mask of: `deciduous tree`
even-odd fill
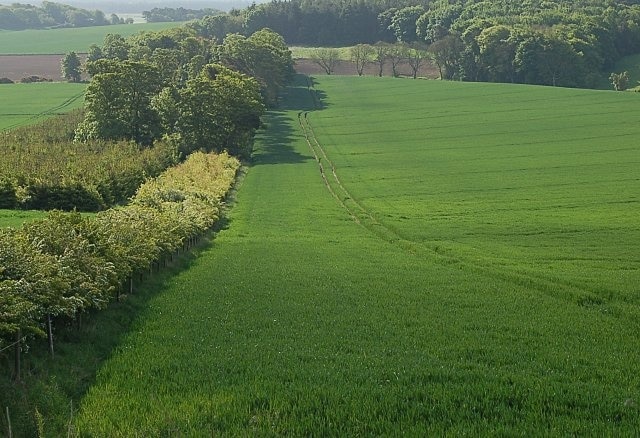
[[[327,75],[331,75],[334,71],[337,64],[339,60],[340,54],[338,50],[333,48],[321,48],[314,51],[311,56],[312,61],[319,65],[323,69]]]
[[[366,65],[372,62],[374,58],[376,52],[374,48],[370,45],[366,44],[359,44],[352,47],[350,51],[351,53],[351,60],[354,62],[358,76],[362,76]]]
[[[67,54],[62,58],[61,62],[61,66],[62,76],[66,79],[71,82],[80,82],[81,78],[81,63],[80,59],[76,53],[72,51]]]

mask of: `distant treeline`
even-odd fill
[[[159,8],[155,7],[149,11],[143,11],[142,15],[147,22],[180,22],[200,19],[208,15],[216,15],[222,13],[221,11],[215,9],[209,8],[194,10],[196,9],[187,9],[182,7],[174,8],[167,7]]]
[[[116,15],[112,14],[107,18],[103,12],[98,10],[91,11],[63,4],[45,1],[43,1],[40,7],[27,4],[15,3],[9,6],[0,5],[0,29],[9,30],[39,29],[59,27],[78,27],[101,26],[113,24],[122,24],[126,22]]]
[[[609,72],[621,57],[640,52],[640,0],[532,0],[525,2],[506,0],[479,1],[475,0],[419,0],[407,1],[365,0],[274,0],[269,3],[252,5],[241,11],[232,11],[228,14],[206,17],[198,25],[203,27],[202,32],[220,39],[230,32],[238,32],[247,35],[266,26],[283,36],[289,45],[322,46],[347,46],[360,43],[399,42],[430,48],[430,52],[442,68],[443,78],[474,81],[518,82],[525,83],[585,87],[594,86],[604,72]]]

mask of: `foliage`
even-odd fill
[[[370,45],[366,44],[360,44],[355,46],[351,50],[351,59],[355,65],[358,75],[362,76],[364,72],[364,68],[375,59],[376,52],[374,48]]]
[[[130,142],[111,142],[73,143],[74,129],[83,117],[82,113],[77,111],[65,116],[59,116],[38,124],[0,133],[0,148],[5,151],[0,166],[0,181],[4,181],[2,199],[6,206],[31,209],[51,209],[97,211],[116,204],[125,203],[148,177],[156,176],[168,167],[177,163],[175,147],[167,142],[158,142],[151,148],[142,148]]]
[[[76,139],[83,141],[94,139],[119,140],[132,140],[141,144],[148,145],[161,136],[159,115],[151,107],[152,98],[161,90],[161,79],[159,70],[150,63],[115,59],[109,56],[103,47],[104,59],[100,59],[92,63],[89,68],[92,78],[85,95],[85,119],[76,131]]]
[[[640,4],[618,0],[558,0],[514,3],[510,1],[440,0],[428,2],[417,1],[397,3],[353,0],[344,1],[293,0],[288,2],[275,1],[251,6],[233,15],[222,15],[194,27],[206,28],[209,35],[219,35],[233,23],[233,31],[248,33],[263,27],[269,27],[283,36],[287,43],[314,46],[343,46],[379,42],[421,42],[435,45],[430,52],[437,57],[442,78],[475,81],[513,82],[572,87],[597,87],[603,71],[609,71],[620,57],[640,52]]]
[[[238,156],[249,157],[253,133],[260,125],[260,117],[264,110],[263,101],[271,105],[276,105],[278,95],[293,73],[293,63],[290,52],[281,36],[268,29],[257,31],[247,38],[238,34],[229,34],[219,46],[198,36],[193,26],[163,32],[142,34],[128,39],[108,34],[102,47],[94,47],[87,71],[92,77],[86,96],[86,117],[76,132],[76,139],[83,141],[95,139],[128,139],[147,146],[163,136],[172,137],[184,157],[195,150],[216,151],[226,150]]]
[[[322,48],[313,52],[311,59],[323,69],[327,75],[331,75],[333,73],[336,66],[339,60],[340,55],[338,50],[333,48]]]
[[[620,73],[611,73],[610,78],[609,78],[613,86],[616,91],[625,91],[629,86],[629,75],[627,71]]]
[[[219,65],[208,64],[198,77],[188,81],[184,89],[180,90],[177,106],[178,110],[178,118],[175,125],[181,152],[187,154],[199,149],[207,151],[220,151],[224,148],[237,156],[248,158],[250,151],[251,140],[255,131],[260,125],[260,117],[264,110],[257,82],[252,78]]]
[[[0,29],[11,30],[37,29],[55,27],[75,27],[102,26],[112,24],[105,16],[103,12],[98,10],[91,11],[68,5],[47,1],[43,1],[40,7],[27,4],[14,3],[9,6],[0,5]]]
[[[213,226],[219,215],[219,205],[235,178],[240,162],[227,155],[207,155],[197,152],[181,165],[142,185],[130,206],[107,210],[93,218],[74,213],[51,212],[46,219],[31,221],[18,230],[9,228],[0,229],[0,343],[0,348],[9,343],[12,336],[19,332],[43,333],[43,315],[74,317],[90,309],[101,309],[114,298],[114,293],[132,273],[147,269],[151,263],[172,253],[189,239],[200,235]]]
[[[62,58],[61,63],[61,67],[62,77],[66,79],[71,82],[80,82],[81,78],[81,62],[79,57],[75,52],[71,51]]]

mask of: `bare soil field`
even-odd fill
[[[63,54],[56,55],[0,55],[0,78],[5,77],[18,82],[23,77],[35,75],[57,81],[62,80],[60,68],[60,64]],[[317,75],[325,74],[321,67],[309,59],[296,59],[295,68],[298,73]],[[339,61],[334,73],[338,75],[357,75],[354,64],[348,61]],[[439,76],[437,68],[432,63],[428,63],[420,69],[419,77],[435,78]],[[402,76],[411,76],[411,71],[408,65],[404,64],[399,66],[398,70]],[[368,65],[365,69],[365,75],[378,75],[377,65]],[[384,69],[384,76],[391,76],[391,68],[388,64]],[[83,61],[85,55],[80,55]]]
[[[62,80],[60,63],[64,55],[60,54],[55,54],[51,55],[0,55],[0,78],[5,77],[18,82],[21,78],[31,76],[37,76],[58,81]],[[79,55],[83,63],[85,55]]]

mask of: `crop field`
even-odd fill
[[[638,194],[639,128],[634,118],[638,95],[519,86],[327,76],[315,81],[316,105],[304,79],[298,76],[278,111],[271,112],[257,144],[254,162],[240,186],[226,227],[189,269],[167,281],[103,365],[73,418],[76,432],[84,436],[260,434],[313,435],[541,435],[633,435],[640,426],[640,359]]]
[[[0,100],[2,104],[0,108],[0,131],[32,123],[53,115],[70,111],[83,105],[83,98],[86,84],[60,83],[35,83],[31,84],[12,84],[0,85]]]
[[[142,23],[138,24],[130,24],[76,28],[65,28],[45,30],[0,31],[0,54],[62,54],[74,51],[85,54],[91,44],[102,44],[107,33],[118,34],[126,37],[144,31],[156,31],[179,26],[183,23]]]

